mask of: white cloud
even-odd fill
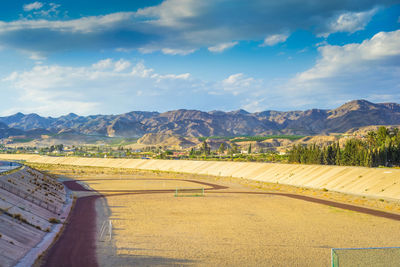
[[[293,32],[300,29],[313,31],[317,34],[326,36],[334,32],[352,32],[363,29],[376,11],[375,6],[379,5],[383,7],[392,3],[392,0],[372,0],[368,1],[348,0],[330,2],[317,0],[309,0],[306,6],[302,0],[284,0],[277,2],[261,0],[255,0],[250,4],[244,0],[231,0],[227,10],[225,0],[206,1],[184,0],[164,0],[158,5],[148,7],[132,12],[120,12],[97,16],[90,16],[73,19],[57,19],[59,5],[54,3],[47,4],[35,11],[37,15],[36,19],[25,18],[11,22],[0,21],[0,43],[5,47],[26,51],[47,53],[75,49],[117,49],[125,51],[136,49],[145,53],[160,51],[165,54],[174,55],[187,55],[205,46],[212,52],[219,52],[234,46],[236,41],[260,41],[264,39],[263,45],[274,45],[287,40],[288,36],[287,32]],[[241,18],[238,24],[237,17]]]
[[[109,68],[111,67],[113,63],[112,64],[112,59],[110,58],[102,60],[101,60],[93,64],[92,67],[96,69],[104,69]]]
[[[243,73],[239,73],[231,75],[230,76],[222,81],[224,85],[237,85],[239,84],[244,85],[248,85],[255,79],[251,78],[245,78],[245,77]]]
[[[238,44],[238,42],[236,41],[233,42],[223,43],[213,46],[207,48],[210,52],[219,53],[231,48]]]
[[[55,65],[38,65],[29,70],[12,73],[0,80],[0,86],[11,93],[16,102],[6,101],[8,105],[3,105],[3,115],[18,112],[35,112],[46,115],[57,116],[71,112],[82,114],[102,114],[127,112],[133,110],[154,110],[162,111],[182,108],[206,110],[213,109],[221,109],[230,110],[245,106],[251,111],[257,110],[265,103],[261,100],[268,95],[264,89],[263,81],[246,75],[242,73],[233,74],[220,81],[206,81],[198,79],[189,73],[160,73],[151,68],[145,66],[143,62],[132,62],[125,59],[116,60],[108,58],[87,66],[76,67]],[[250,104],[255,100],[259,101],[258,109],[253,103],[253,109]]]
[[[392,101],[399,101],[400,83],[400,30],[390,32],[381,32],[359,44],[355,43],[342,46],[332,46],[328,45],[319,47],[319,52],[322,56],[313,67],[295,76],[285,87],[284,92],[290,95],[294,98],[302,98],[315,103],[330,102],[330,99],[343,100],[363,98],[368,98],[372,100],[378,99],[376,95],[392,95]]]
[[[329,24],[328,22],[327,31],[319,35],[325,37],[326,37],[333,33],[340,32],[344,32],[353,33],[360,30],[364,29],[371,19],[377,12],[379,8],[374,8],[370,10],[363,12],[348,12],[337,15]]]
[[[260,46],[273,46],[279,43],[282,43],[286,41],[289,36],[288,34],[276,34],[268,36],[264,39],[263,45],[262,43]]]
[[[251,91],[253,94],[259,91],[262,86],[262,80],[257,80],[252,77],[249,77],[242,73],[236,73],[238,74],[233,74],[228,77],[222,81],[219,85],[223,90],[231,93],[234,95],[238,95],[242,93],[246,92],[250,93]]]
[[[163,79],[167,79],[176,80],[176,79],[187,80],[191,77],[190,73],[185,73],[183,74],[176,75],[174,74],[160,75],[156,74],[152,75],[152,78],[157,78],[158,80],[159,81]]]
[[[95,108],[99,104],[91,101],[82,101],[83,94],[79,90],[73,91],[68,90],[69,86],[73,85],[72,79],[77,73],[84,74],[81,68],[75,74],[70,72],[74,69],[69,67],[64,69],[58,66],[36,66],[30,71],[20,73],[14,72],[4,79],[3,82],[9,82],[14,91],[18,96],[18,101],[19,105],[16,105],[4,112],[9,113],[24,111],[46,114],[52,113],[59,115],[69,110],[79,110],[79,112],[86,113]]]
[[[210,4],[206,1],[186,0],[168,0],[163,2],[159,5],[139,9],[136,14],[141,17],[149,18],[157,18],[153,20],[152,19],[151,23],[163,26],[172,27],[176,27],[180,28],[185,27],[184,18],[192,18],[197,16],[199,12],[203,11]]]
[[[161,50],[164,54],[173,55],[187,55],[192,53],[195,52],[195,49],[180,49],[166,48],[162,48]]]
[[[298,75],[296,79],[298,81],[309,81],[333,77],[335,76],[352,75],[352,73],[357,73],[361,70],[372,69],[377,66],[386,67],[393,67],[400,66],[400,64],[394,64],[391,62],[395,56],[400,56],[400,30],[390,32],[382,32],[378,33],[370,39],[364,41],[360,44],[349,44],[342,46],[323,46],[319,48],[322,57],[314,67]]]
[[[144,110],[155,109],[160,111],[184,108],[207,110],[215,109],[230,110],[242,107],[250,111],[256,111],[268,109],[285,109],[318,107],[325,108],[336,106],[348,100],[364,98],[373,101],[389,101],[400,102],[400,30],[390,32],[381,32],[361,43],[356,43],[339,46],[321,45],[318,49],[320,56],[315,65],[307,70],[292,77],[269,80],[249,76],[245,73],[234,73],[219,81],[207,81],[196,78],[189,73],[160,73],[140,62],[134,62],[124,59],[105,59],[88,66],[76,67],[53,65],[38,65],[27,71],[13,72],[1,79],[0,87],[19,99],[14,102],[4,100],[4,110],[27,111],[37,111],[49,115],[60,115],[71,111],[82,114],[126,112],[132,110]],[[5,91],[0,91],[3,97]]]
[[[265,100],[267,99],[263,98],[256,99],[252,98],[248,98],[244,100],[246,101],[245,102],[241,107],[241,108],[250,112],[258,112],[263,111],[266,109]]]
[[[34,2],[29,4],[25,4],[23,7],[24,11],[30,12],[29,11],[41,9],[43,7],[43,3],[39,2],[35,1],[37,2]]]
[[[43,65],[35,66],[30,70],[22,72],[14,72],[1,80],[4,87],[8,86],[19,99],[6,113],[14,111],[33,112],[38,112],[42,114],[60,115],[72,111],[81,114],[104,113],[108,109],[121,108],[120,112],[129,111],[136,106],[140,109],[146,109],[151,102],[160,102],[167,101],[171,103],[177,100],[176,96],[181,91],[188,95],[192,94],[189,90],[195,82],[191,80],[191,75],[187,73],[177,74],[163,74],[157,73],[152,69],[148,68],[141,62],[137,63],[131,68],[132,62],[122,59],[116,61],[109,59],[104,59],[89,66],[83,67],[73,67],[54,65]],[[154,100],[153,96],[161,96],[161,99]],[[140,96],[141,100],[134,98]]]
[[[10,75],[2,79],[3,82],[11,81],[15,81],[18,77],[18,72],[12,72]]]
[[[241,73],[232,75],[222,81],[221,88],[227,92],[243,97],[242,107],[249,110],[281,109],[328,108],[336,107],[349,100],[362,99],[379,102],[400,102],[400,30],[389,32],[380,32],[360,43],[354,43],[341,46],[322,45],[318,49],[320,56],[314,66],[305,71],[298,74],[291,78],[273,81],[264,81],[249,77]]]
[[[150,75],[154,73],[154,70],[150,68],[146,68],[146,66],[142,63],[144,62],[138,62],[133,68],[131,74],[138,77],[145,78],[150,77]]]
[[[58,9],[61,5],[53,3],[49,3],[49,7],[48,9],[44,9],[34,12],[34,14],[38,16],[52,18],[50,17],[55,17],[59,14],[59,10]]]
[[[31,52],[29,58],[36,61],[41,61],[46,59],[47,58],[40,53],[35,52]]]
[[[125,70],[131,66],[131,62],[127,61],[128,60],[121,59],[115,62],[110,58],[108,58],[99,61],[93,64],[92,63],[92,68],[98,70],[102,70],[113,69],[113,71],[118,72],[124,71]]]
[[[129,61],[121,59],[122,60],[117,61],[115,64],[115,69],[113,69],[117,72],[120,72],[130,67],[131,65],[131,63]]]
[[[73,33],[86,33],[99,32],[103,30],[111,30],[116,24],[127,23],[132,24],[132,20],[134,17],[134,12],[121,12],[117,13],[113,13],[108,15],[100,16],[94,16],[84,17],[79,19],[65,20],[59,20],[51,21],[44,19],[29,20],[25,19],[9,22],[0,21],[0,33],[4,33],[17,31],[24,30],[50,30],[58,32]],[[58,5],[54,6],[58,8]]]
[[[324,40],[315,44],[316,47],[328,45],[328,44],[327,40]]]

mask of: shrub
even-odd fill
[[[59,222],[61,221],[57,219],[52,217],[53,218],[49,218],[49,222],[55,224],[61,223]]]

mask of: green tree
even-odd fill
[[[203,141],[201,149],[203,154],[207,156],[208,155],[210,154],[210,148],[207,142],[205,141]]]
[[[226,146],[225,148],[225,143],[221,143],[221,144],[218,150],[220,154],[223,154],[225,152]]]
[[[232,155],[238,153],[238,147],[234,142],[233,144],[232,142],[231,147],[229,151],[229,154]]]

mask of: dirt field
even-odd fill
[[[167,175],[146,173],[135,175],[92,175],[76,176],[77,179],[105,196],[96,200],[95,208],[97,213],[96,246],[97,261],[100,266],[147,266],[151,265],[244,266],[330,266],[330,248],[355,247],[398,246],[400,221],[399,215],[389,219],[330,206],[294,198],[281,195],[276,195],[277,191],[267,191],[252,188],[225,180],[207,180],[196,178],[174,178],[172,174]],[[206,187],[205,197],[173,197],[175,187]],[[112,219],[112,240],[105,234],[100,240],[100,228],[107,219]]]

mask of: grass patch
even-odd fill
[[[13,142],[16,143],[27,143],[32,141],[35,139],[29,138],[17,138],[13,139]]]

